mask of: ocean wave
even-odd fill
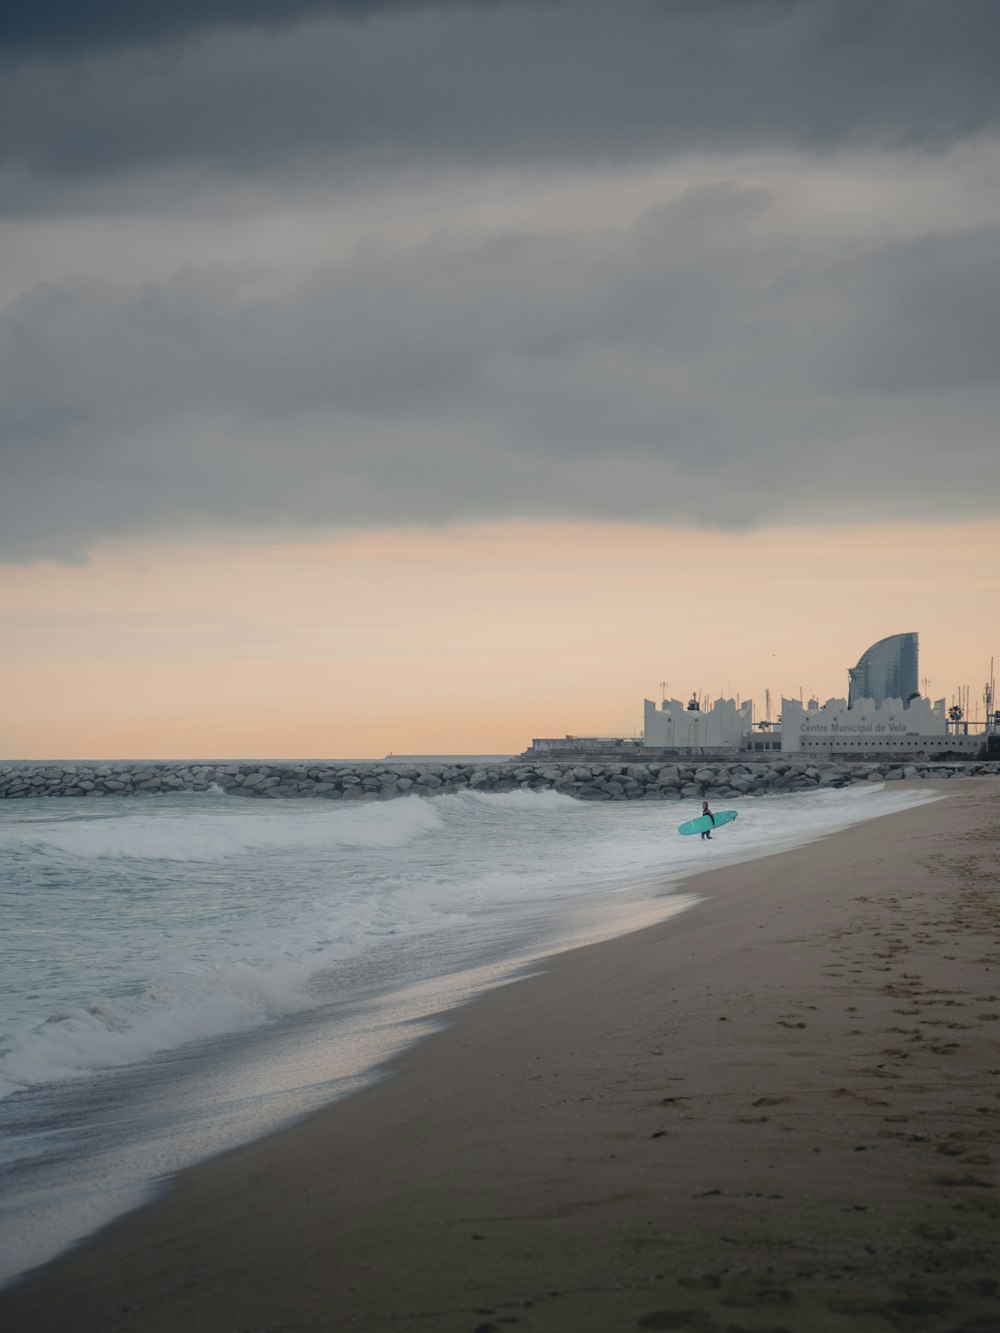
[[[218,967],[205,966],[157,978],[137,995],[103,999],[57,1011],[42,1023],[17,1035],[0,1057],[0,1096],[44,1084],[89,1076],[98,1071],[124,1067],[191,1042],[252,1029],[272,1019],[307,1008],[314,1001],[307,991],[311,968],[287,964],[271,968],[235,963]]]
[[[288,800],[262,809],[222,809],[213,794],[171,798],[189,807],[197,800],[211,803],[211,812],[187,808],[151,809],[146,803],[122,804],[112,813],[88,811],[85,817],[30,823],[0,830],[0,846],[8,850],[23,849],[65,858],[209,863],[255,853],[280,853],[288,851],[369,850],[401,848],[432,833],[459,833],[468,821],[519,824],[530,818],[536,825],[578,817],[586,807],[559,792],[518,790],[505,793],[460,792],[433,798],[410,796],[366,804],[321,806]]]
[[[414,797],[383,803],[331,808],[291,808],[292,802],[276,809],[219,812],[214,800],[211,814],[185,810],[151,811],[146,807],[116,811],[114,815],[56,822],[48,826],[27,825],[0,833],[8,848],[15,842],[40,853],[55,853],[67,858],[187,862],[213,862],[249,854],[298,850],[398,848],[439,828],[441,819],[432,802]]]

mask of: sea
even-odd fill
[[[179,1170],[286,1125],[391,1074],[386,1067],[401,1050],[453,1020],[445,1013],[487,990],[543,968],[551,955],[667,919],[697,902],[696,872],[767,855],[932,798],[917,790],[867,784],[859,787],[739,800],[739,818],[708,841],[677,835],[679,821],[700,813],[699,802],[581,802],[554,792],[460,793],[365,803],[239,800],[219,791],[85,801],[62,798],[0,801],[0,1281],[11,1282],[167,1188]]]

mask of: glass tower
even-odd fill
[[[872,699],[878,708],[887,698],[899,698],[905,702],[919,692],[918,677],[918,633],[902,633],[882,639],[870,647],[862,656],[854,668],[849,669],[850,685],[847,706],[852,707],[861,699]]]

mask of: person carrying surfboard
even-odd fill
[[[702,817],[709,817],[714,827],[715,821],[714,814],[710,808],[708,801],[703,801],[702,812]],[[701,832],[701,840],[711,840],[712,836],[711,829],[707,829]]]
[[[714,829],[734,821],[737,817],[737,812],[733,810],[722,810],[714,813],[710,808],[707,801],[703,801],[702,812],[698,817],[686,821],[678,827],[678,833],[687,836],[698,834],[704,839],[712,837]]]

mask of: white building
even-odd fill
[[[703,710],[695,699],[686,704],[676,699],[664,700],[659,707],[649,699],[644,700],[644,749],[687,752],[747,751],[760,754],[776,752],[822,756],[880,754],[932,756],[979,753],[983,737],[959,735],[950,727],[944,698],[933,702],[918,696],[908,700],[886,698],[878,707],[872,699],[859,699],[851,708],[845,698],[831,698],[821,705],[818,700],[782,699],[780,722],[764,728],[753,726],[753,702],[719,698]]]
[[[936,753],[977,752],[982,744],[982,737],[949,734],[945,699],[932,703],[921,696],[905,701],[888,697],[878,707],[872,699],[858,699],[851,708],[845,698],[832,698],[822,705],[814,698],[805,705],[798,699],[782,699],[780,734],[782,753],[799,752],[821,755],[844,753],[883,753],[932,755]]]
[[[719,698],[707,709],[702,709],[694,698],[687,705],[676,699],[664,700],[659,707],[649,699],[644,700],[644,746],[651,749],[702,751],[709,750],[738,750],[742,748],[745,736],[752,728],[752,704],[748,701],[738,706],[735,700]]]

